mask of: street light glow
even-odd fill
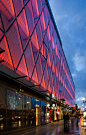
[[[84,101],[85,99],[83,96],[82,100]]]

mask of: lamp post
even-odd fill
[[[84,112],[85,110],[85,102],[86,102],[84,97],[83,96],[82,100],[84,104]]]

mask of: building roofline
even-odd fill
[[[48,0],[45,0],[50,14],[51,16],[51,18],[53,22],[56,32],[60,42],[61,48],[62,46],[62,42],[58,31],[54,17],[49,3]],[[63,47],[62,49],[63,53],[65,57],[66,62],[70,73],[73,83],[74,87],[74,91],[75,89],[75,85],[71,74],[67,60],[64,52]]]
[[[60,42],[61,48],[62,46],[62,44],[60,36],[58,31],[54,17],[49,3],[48,0],[45,0],[50,14],[55,28],[57,34]]]

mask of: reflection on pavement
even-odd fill
[[[72,118],[71,120],[71,124],[66,124],[64,128],[64,122],[63,120],[58,122],[53,122],[49,124],[43,126],[39,126],[33,129],[29,129],[26,131],[21,131],[17,134],[20,135],[69,135],[67,134],[74,135],[86,135],[86,127],[84,122],[86,122],[86,121],[85,121],[81,118],[76,119],[78,118]],[[13,135],[17,135],[16,133],[12,133],[14,134],[10,134]],[[21,122],[19,122],[19,123],[21,127]]]

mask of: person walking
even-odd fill
[[[67,113],[66,118],[67,126],[69,123],[69,114]]]
[[[58,113],[56,113],[57,119],[57,121],[59,121],[58,117]]]
[[[63,117],[64,121],[64,128],[66,125],[66,115],[64,113]]]

